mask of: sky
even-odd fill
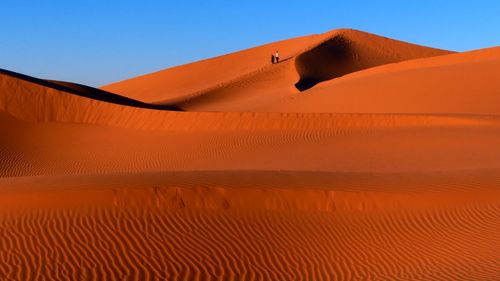
[[[0,11],[0,68],[6,69],[41,78],[67,81],[94,86],[99,86],[155,71],[276,41],[298,36],[325,32],[337,28],[353,28],[413,43],[457,51],[463,51],[500,45],[500,1],[391,0],[296,1],[292,0],[284,1],[261,0],[245,1],[226,1],[208,0],[202,1],[144,0],[1,0]]]

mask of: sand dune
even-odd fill
[[[0,81],[0,280],[495,280],[500,279],[500,121],[499,108],[500,88],[496,76],[500,54],[498,48],[456,53],[419,46],[353,30],[335,30],[327,33],[287,40],[130,79],[97,89],[73,83],[39,79],[1,70]],[[284,62],[272,66],[269,56],[276,48],[282,52]]]
[[[118,93],[141,100],[158,104],[175,105],[183,109],[201,111],[243,111],[254,110],[255,105],[269,103],[268,99],[281,99],[285,96],[293,95],[319,82],[375,66],[412,59],[447,54],[451,52],[416,45],[394,40],[355,30],[342,29],[321,34],[282,41],[195,63],[172,68],[105,86],[103,89]],[[282,64],[272,65],[269,57],[275,50],[282,50]]]

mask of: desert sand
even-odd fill
[[[0,280],[500,280],[500,47],[460,53],[420,46],[350,29],[341,29],[321,34],[290,39],[117,82],[97,89],[72,83],[40,79],[0,69]],[[270,56],[278,48],[283,62],[271,65]]]

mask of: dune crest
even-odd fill
[[[301,79],[294,85],[301,91],[306,90],[321,82],[329,80],[351,73],[376,66],[425,57],[447,54],[451,52],[411,44],[404,42],[381,37],[375,35],[352,30],[349,30],[340,32],[317,46],[298,55],[295,60],[295,66]]]

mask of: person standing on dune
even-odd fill
[[[276,55],[272,54],[271,59],[272,64],[275,64],[275,56]]]
[[[277,50],[275,54],[275,57],[276,63],[279,63],[279,51]]]

